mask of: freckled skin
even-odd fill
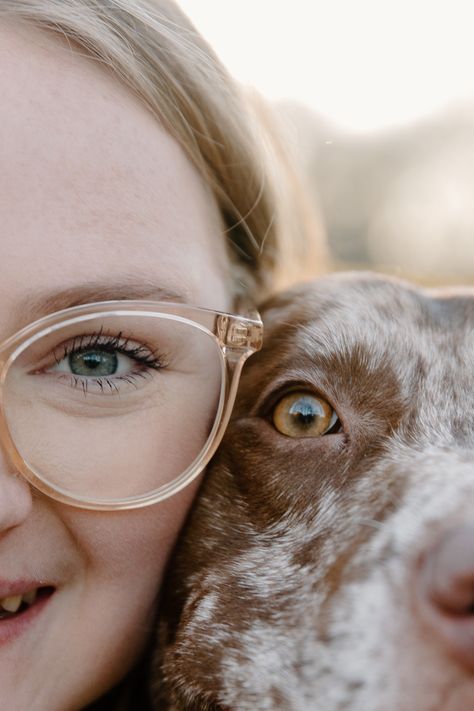
[[[4,339],[24,325],[14,309],[27,290],[62,289],[113,278],[118,282],[128,274],[183,293],[190,304],[225,310],[231,308],[227,259],[220,215],[210,193],[177,144],[160,127],[143,105],[103,67],[73,52],[65,41],[38,31],[4,24],[0,29],[0,95],[0,208],[1,220],[0,339]],[[0,577],[8,581],[29,577],[56,581],[57,591],[38,622],[26,633],[0,649],[1,708],[47,711],[77,711],[101,695],[126,674],[136,660],[150,633],[164,566],[196,490],[197,482],[166,502],[141,510],[109,513],[85,511],[53,502],[34,491],[14,472],[3,454],[0,463]],[[140,467],[140,445],[137,449],[136,460]]]
[[[471,670],[454,658],[434,625],[430,625],[417,591],[419,559],[442,532],[472,521],[474,486],[472,467],[474,443],[474,290],[429,292],[397,280],[366,274],[333,275],[274,297],[261,308],[265,329],[264,348],[246,364],[234,413],[222,445],[209,470],[173,562],[173,575],[167,583],[156,651],[156,708],[189,711],[227,709],[243,711],[465,711],[474,707],[474,683]],[[342,422],[340,431],[312,439],[283,436],[272,424],[273,407],[287,392],[306,388],[331,404]]]

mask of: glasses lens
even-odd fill
[[[67,494],[99,502],[144,495],[171,483],[191,465],[206,445],[222,407],[223,357],[214,337],[194,324],[172,316],[103,314],[67,324],[37,338],[17,354],[9,369],[5,383],[4,407],[7,424],[18,451],[40,478]]]

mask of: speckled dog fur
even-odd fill
[[[210,467],[174,559],[164,599],[155,666],[156,709],[266,711],[469,711],[474,708],[474,676],[447,654],[418,609],[415,583],[418,560],[434,538],[454,525],[474,520],[474,290],[427,291],[398,280],[367,274],[343,274],[323,278],[271,299],[261,309],[265,327],[264,348],[246,363],[233,416],[220,450]],[[277,399],[296,386],[322,396],[335,408],[341,423],[340,431],[314,438],[290,438],[276,431],[270,414]]]

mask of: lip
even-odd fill
[[[42,587],[57,587],[52,581],[39,580],[34,580],[20,579],[13,581],[8,581],[0,579],[0,599],[11,596],[20,595],[24,594],[32,590]]]
[[[47,592],[41,596],[29,607],[18,615],[8,618],[0,619],[0,648],[5,644],[16,639],[26,631],[44,610],[54,595],[56,588],[39,582],[23,581],[17,581],[7,585],[1,585],[0,590],[0,598],[26,593],[30,590],[37,588],[47,589]]]

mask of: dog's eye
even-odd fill
[[[339,421],[336,413],[333,409],[325,400],[307,392],[300,391],[290,393],[277,402],[273,410],[273,423],[277,430],[283,434],[292,437],[318,437],[327,433],[334,428]]]

